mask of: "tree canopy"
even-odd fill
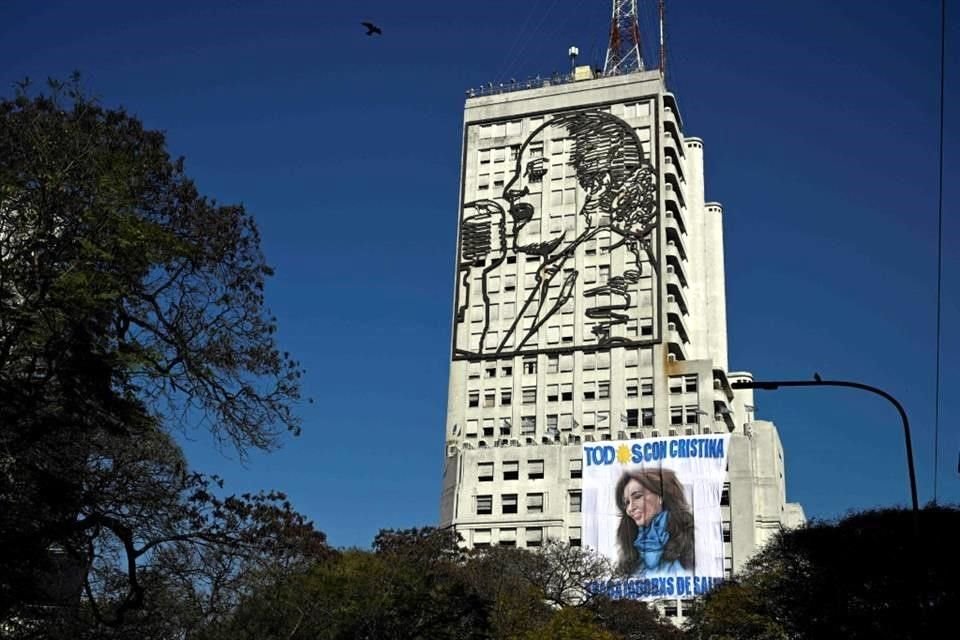
[[[256,223],[241,205],[222,205],[202,194],[184,171],[184,160],[170,157],[163,133],[149,130],[123,109],[107,109],[85,95],[76,80],[50,83],[44,92],[22,83],[12,98],[0,100],[0,562],[0,622],[51,599],[83,600],[99,623],[115,626],[144,605],[145,585],[157,567],[179,562],[183,568],[202,554],[230,554],[250,560],[264,554],[283,555],[289,542],[312,553],[325,546],[321,535],[277,493],[227,497],[220,494],[217,480],[191,471],[171,434],[199,427],[240,452],[274,447],[282,433],[300,430],[294,407],[300,398],[301,366],[275,343],[276,323],[264,304],[264,282],[272,273],[262,254]],[[73,584],[66,594],[50,584]]]
[[[954,507],[929,506],[920,512],[919,537],[915,533],[911,511],[887,509],[854,513],[836,522],[816,522],[800,529],[780,532],[748,565],[743,574],[709,594],[696,609],[689,622],[694,636],[733,640],[743,638],[819,638],[828,637],[890,639],[926,638],[950,627],[953,614],[960,605],[960,592],[955,587],[955,577],[960,569],[960,556],[954,551],[956,534],[960,529],[960,510]]]

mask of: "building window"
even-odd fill
[[[598,399],[609,399],[610,381],[598,381]]]
[[[720,506],[729,506],[730,500],[729,483],[725,483],[722,490],[720,501]]]
[[[512,428],[509,418],[502,418],[500,425],[500,435],[505,436],[510,435]]]
[[[535,416],[522,416],[521,419],[521,435],[529,435],[535,433],[536,429],[536,421]]]
[[[468,395],[468,407],[479,407],[479,391],[470,391]]]
[[[544,509],[544,493],[531,493],[527,495],[527,513],[543,513]]]
[[[519,461],[505,461],[503,464],[503,478],[505,481],[510,480],[517,480],[519,477]]]
[[[532,404],[536,404],[536,387],[529,387],[522,390],[522,403],[526,405]]]
[[[698,417],[698,408],[696,405],[684,406],[685,420],[686,424],[696,424],[699,422]]]
[[[683,424],[683,407],[672,407],[670,410],[670,425],[678,425]]]
[[[558,414],[547,414],[546,419],[546,428],[548,432],[556,431],[558,427]]]
[[[523,374],[536,374],[536,361],[535,357],[532,358],[524,358],[523,365]]]
[[[543,540],[543,529],[540,527],[528,527],[526,530],[526,547],[541,547]]]
[[[480,367],[479,363],[468,363],[468,379],[480,379]]]
[[[501,375],[504,377],[508,377],[512,376],[512,366],[503,366],[501,369]]]
[[[643,336],[653,336],[653,328],[652,319],[648,319],[641,320],[640,333]]]
[[[582,458],[575,458],[570,460],[570,479],[577,479],[582,478]]]
[[[572,513],[579,513],[581,510],[581,491],[569,491],[569,511]]]
[[[629,427],[635,427],[639,426],[639,413],[638,409],[626,409],[626,425]]]
[[[501,389],[501,406],[510,406],[512,402],[512,389]]]
[[[478,465],[478,482],[492,482],[494,479],[494,462],[480,462]]]
[[[697,382],[697,375],[689,375],[685,377],[685,392],[696,392],[698,387]]]
[[[647,427],[652,427],[654,424],[654,410],[651,408],[646,408],[642,410],[642,426]],[[656,436],[655,432],[653,435]]]
[[[569,527],[568,534],[568,542],[571,547],[581,547],[581,527]]]
[[[731,542],[731,533],[730,522],[724,522],[722,525],[722,536],[724,542]]]
[[[625,396],[628,398],[635,398],[639,396],[639,386],[637,380],[633,379],[627,381],[625,391]]]
[[[640,383],[641,393],[642,396],[653,396],[654,391],[653,388],[653,383],[652,379],[648,378],[643,378]]]
[[[593,430],[596,426],[596,413],[591,411],[586,411],[582,413],[583,426],[582,424],[584,430]]]
[[[541,458],[540,460],[528,460],[528,478],[534,480],[543,479],[544,475],[544,462]]]
[[[492,514],[492,495],[478,495],[476,498],[476,511],[477,515],[487,515]]]
[[[593,382],[583,382],[583,396],[584,400],[593,400],[596,398],[595,383]]]
[[[501,499],[502,501],[502,514],[516,514],[518,511],[517,494],[503,494]]]
[[[561,401],[572,401],[573,395],[573,384],[562,384],[561,387]]]
[[[683,392],[684,380],[682,376],[674,376],[669,378],[669,393],[674,394],[679,394]]]
[[[669,601],[664,606],[664,613],[665,617],[674,618],[678,616],[678,606],[676,601]]]
[[[496,399],[496,392],[492,390],[484,392],[484,401],[483,406],[486,408],[494,407]]]
[[[547,355],[547,373],[555,373],[559,372],[559,355],[553,354]]]
[[[472,535],[474,548],[486,548],[490,546],[491,536],[491,529],[474,529]]]
[[[483,434],[486,438],[494,435],[495,423],[493,418],[485,418],[483,421]]]
[[[547,385],[547,402],[557,402],[559,399],[559,385]]]
[[[516,528],[505,528],[499,530],[498,541],[498,545],[504,547],[516,547]]]

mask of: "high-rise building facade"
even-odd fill
[[[677,103],[657,70],[597,77],[583,66],[568,77],[532,82],[466,98],[459,217],[441,524],[455,527],[468,546],[505,545],[537,547],[550,537],[584,544],[582,484],[585,446],[728,433],[727,482],[720,502],[725,571],[737,570],[779,527],[803,522],[802,508],[785,500],[783,451],[775,425],[755,418],[752,391],[732,391],[730,383],[751,374],[728,371],[721,205],[704,199],[704,142],[685,135]]]

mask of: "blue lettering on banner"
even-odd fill
[[[647,462],[659,460],[666,458],[667,445],[666,441],[661,440],[643,444],[643,460]]]
[[[592,447],[584,447],[588,466],[597,465],[608,465],[613,463],[616,458],[616,450],[611,446],[594,446]]]
[[[592,594],[605,595],[612,599],[644,599],[673,596],[703,595],[721,583],[724,578],[705,576],[672,576],[670,577],[636,578],[622,580],[592,581],[586,584],[587,591]]]
[[[635,464],[662,461],[668,458],[714,458],[721,459],[725,457],[724,442],[723,438],[682,438],[654,440],[644,440],[632,443],[628,449],[626,444],[618,445],[620,452],[618,457],[618,449],[610,445],[584,446],[586,465],[591,466],[611,465],[618,461],[624,463],[628,461]]]
[[[670,441],[669,453],[671,458],[724,458],[724,448],[722,439],[704,438],[690,438],[674,440]]]

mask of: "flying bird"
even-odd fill
[[[822,380],[822,379],[819,373],[815,372],[814,375],[814,380],[817,382],[821,382]]]
[[[369,36],[376,34],[378,35],[382,35],[382,30],[377,26],[370,22],[364,22],[360,23],[367,29],[366,35]]]

